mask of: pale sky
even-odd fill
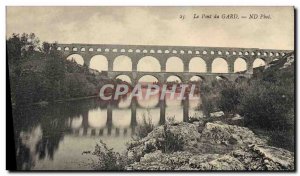
[[[43,41],[65,43],[115,44],[150,45],[168,45],[191,46],[232,47],[258,48],[269,49],[280,49],[293,50],[294,42],[294,11],[293,7],[7,7],[7,37],[14,33],[34,33]],[[240,19],[236,20],[232,19],[201,19],[202,14],[218,14],[219,15],[233,13],[238,14]],[[250,14],[270,14],[271,19],[267,20],[259,19],[255,20],[245,19],[241,19],[241,15],[249,17]],[[194,14],[200,15],[200,19],[192,19]],[[185,20],[179,19],[180,15],[185,15]],[[193,63],[197,66],[197,60]],[[244,67],[237,64],[239,68]]]

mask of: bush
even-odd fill
[[[161,148],[163,153],[169,153],[178,151],[182,151],[183,150],[184,142],[182,137],[178,134],[176,134],[172,133],[168,127],[167,123],[165,126],[164,124],[164,131],[163,136],[164,140],[162,141],[160,141],[159,148]]]
[[[225,86],[220,92],[220,98],[218,102],[218,105],[220,109],[226,113],[231,113],[236,112],[238,105],[239,107],[240,102],[243,92],[242,88],[238,87],[236,84],[232,83],[227,83],[229,84],[225,84]]]
[[[249,85],[248,90],[244,92],[244,96],[241,98],[240,113],[242,115],[245,117],[245,125],[248,125],[270,130],[285,130],[293,126],[293,113],[289,112],[294,108],[292,94],[288,91],[287,91],[285,87],[280,87],[275,84],[271,83],[266,83],[262,81],[254,81]]]
[[[95,146],[95,150],[91,154],[97,156],[98,160],[97,162],[93,163],[93,169],[98,170],[124,170],[126,165],[127,165],[128,161],[126,157],[122,155],[117,152],[114,152],[112,148],[109,149],[106,144],[102,141],[100,139],[100,144],[98,144]]]
[[[143,113],[142,118],[142,124],[138,126],[137,127],[136,135],[138,138],[139,139],[146,137],[152,130],[153,132],[154,126],[152,122],[152,117],[150,112],[148,108],[147,111],[147,117],[145,113]]]

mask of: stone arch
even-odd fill
[[[114,79],[117,80],[118,80],[118,79],[128,83],[131,84],[132,84],[132,78],[130,76],[123,74],[118,74],[120,75],[116,75]]]
[[[218,75],[220,76],[216,76],[216,79],[219,81],[229,81],[229,80],[226,76],[222,75]]]
[[[90,110],[88,113],[88,123],[90,127],[95,128],[102,129],[100,128],[105,128],[107,120],[107,110],[105,109],[98,108],[96,109]]]
[[[66,59],[72,61],[73,61],[80,65],[84,65],[84,60],[82,56],[78,54],[73,54],[69,55]]]
[[[170,75],[166,78],[166,82],[171,82],[180,83],[184,82],[183,78],[177,75]]]
[[[84,47],[80,49],[81,52],[85,52],[86,50]]]
[[[103,55],[96,55],[91,58],[89,67],[92,69],[93,69],[97,70],[101,72],[102,71],[107,71],[108,69],[108,62],[107,58]]]
[[[117,56],[114,60],[113,65],[113,71],[132,71],[132,59],[129,57],[125,55],[119,55],[121,56]]]
[[[94,51],[94,48],[89,48],[88,51],[90,52]]]
[[[57,47],[57,50],[61,51],[63,49],[61,47]]]
[[[264,66],[266,65],[266,63],[265,59],[261,58],[257,58],[253,61],[252,66],[253,64],[253,68]]]
[[[212,68],[212,72],[215,73],[228,73],[229,71],[228,62],[223,58],[219,57],[217,58],[216,58],[213,60],[211,68]]]
[[[78,115],[80,116],[76,116],[69,119],[71,124],[71,128],[74,129],[79,129],[82,125],[83,118],[82,115]]]
[[[177,57],[171,57],[167,59],[166,64],[166,72],[183,72],[184,70],[184,64],[181,58]]]
[[[160,72],[161,70],[161,65],[158,59],[154,57],[150,56],[146,56],[142,58],[138,61],[137,66],[137,71],[143,71],[156,72]]]
[[[64,49],[65,51],[69,51],[69,47],[65,47]]]
[[[235,82],[239,83],[242,82],[246,81],[248,79],[244,76],[238,76],[235,80]]]
[[[137,78],[137,82],[142,82],[153,83],[157,82],[158,84],[160,81],[159,77],[155,76],[157,75],[145,74],[147,75],[142,75]]]
[[[237,58],[234,62],[234,70],[235,74],[237,72],[246,71],[247,69],[247,63],[245,59],[241,57]]]
[[[199,75],[193,75],[195,76],[191,76],[189,79],[190,82],[204,82],[205,80],[205,78],[203,76]]]
[[[73,51],[78,51],[78,48],[77,47],[73,47],[72,50]]]
[[[205,60],[200,57],[194,57],[190,60],[189,65],[189,72],[207,72],[207,65],[205,61]]]

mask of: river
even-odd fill
[[[135,132],[136,126],[142,123],[144,116],[152,119],[152,123],[156,126],[165,123],[168,118],[173,117],[177,122],[186,121],[188,116],[202,116],[202,111],[198,109],[201,102],[199,94],[196,99],[190,100],[172,100],[168,98],[160,100],[155,95],[148,100],[130,99],[126,96],[115,102],[101,101],[97,98],[49,104],[47,107],[34,106],[19,108],[14,108],[13,112],[15,141],[16,145],[17,166],[19,170],[82,170],[91,170],[91,161],[97,159],[89,154],[83,154],[84,151],[92,151],[99,140],[103,140],[108,146],[118,152],[124,152],[126,148],[126,142],[132,140],[132,136]]]

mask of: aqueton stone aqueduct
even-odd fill
[[[219,76],[227,79],[233,81],[240,77],[250,78],[253,72],[253,61],[258,58],[264,60],[266,65],[275,59],[284,56],[293,51],[287,50],[259,49],[260,48],[236,48],[214,47],[201,47],[179,46],[164,46],[142,45],[118,45],[96,44],[58,44],[56,49],[61,51],[66,58],[73,54],[77,54],[81,55],[84,61],[84,65],[89,66],[92,56],[101,55],[106,57],[108,65],[107,74],[109,78],[114,79],[120,75],[127,75],[133,84],[137,82],[140,78],[146,75],[154,76],[159,82],[164,83],[169,76],[176,76],[180,78],[182,82],[188,82],[192,76],[198,76],[206,81],[210,81]],[[160,72],[142,71],[137,71],[137,66],[140,60],[147,56],[151,56],[157,59],[160,64]],[[122,55],[127,56],[131,59],[132,67],[132,71],[114,71],[113,66],[115,58]],[[166,66],[167,60],[171,57],[177,57],[181,59],[183,64],[183,72],[166,72]],[[189,65],[192,58],[199,57],[205,61],[206,72],[189,72]],[[228,69],[228,73],[212,73],[212,64],[215,58],[223,58],[227,63]],[[247,67],[247,71],[244,73],[234,73],[234,63],[239,57],[245,60]]]

